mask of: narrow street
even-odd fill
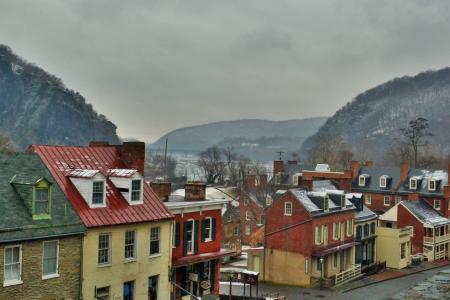
[[[286,296],[288,300],[299,299],[303,299],[307,300],[314,299],[352,300],[365,299],[388,299],[401,291],[409,288],[436,274],[441,270],[448,268],[448,266],[444,266],[442,267],[403,277],[386,281],[356,289],[351,291],[342,293],[328,290],[308,289],[291,287],[268,285],[260,285],[259,290],[260,295],[275,293]],[[243,295],[243,285],[233,285],[233,295]],[[229,288],[229,284],[225,283],[221,283],[220,290],[221,294],[228,294]],[[249,295],[248,285],[246,289],[246,294]]]

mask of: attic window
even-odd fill
[[[344,193],[342,196],[341,194],[341,199],[340,204],[341,208],[345,208],[346,204],[346,201]]]
[[[141,188],[142,184],[141,180],[132,180],[131,185],[131,201],[141,201]]]
[[[382,188],[386,188],[387,184],[387,177],[385,176],[381,176],[379,182],[380,187]]]
[[[428,187],[429,191],[436,191],[436,180],[432,179],[430,179],[428,183]]]
[[[326,212],[330,211],[329,210],[329,199],[328,195],[325,195],[323,204],[323,210]]]
[[[99,206],[100,206],[104,205],[105,191],[105,185],[104,181],[95,181],[93,182],[92,197],[92,205]]]
[[[34,215],[46,215],[50,214],[49,207],[50,209],[50,197],[49,188],[36,188],[35,191],[34,211]]]
[[[358,185],[361,187],[365,187],[366,183],[366,179],[365,176],[361,175],[360,174],[359,179]]]
[[[410,182],[410,189],[416,190],[417,188],[417,179],[413,178],[411,178],[409,184]]]

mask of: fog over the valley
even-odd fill
[[[8,45],[19,55],[61,78],[69,88],[79,91],[101,113],[105,115],[119,127],[118,135],[152,141],[168,131],[176,128],[215,121],[245,118],[260,118],[278,120],[330,115],[358,93],[392,78],[450,65],[450,1],[362,1],[236,0],[124,1],[120,0],[88,1],[31,1],[3,0],[0,4],[0,43]]]

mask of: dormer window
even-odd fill
[[[34,210],[34,214],[32,215],[49,215],[50,213],[50,209],[49,211],[50,205],[50,197],[49,188],[36,188],[35,191]]]
[[[387,177],[385,176],[381,176],[379,180],[379,184],[381,188],[386,188],[387,184]]]
[[[411,178],[409,184],[410,182],[410,189],[416,190],[417,188],[417,179],[413,178]]]
[[[346,204],[346,201],[344,193],[342,196],[341,194],[341,199],[340,204],[341,208],[345,208]]]
[[[358,185],[361,187],[365,187],[366,183],[366,177],[362,175],[361,176],[360,174],[359,179]]]
[[[103,181],[95,181],[93,182],[92,197],[92,205],[95,206],[103,206],[105,201],[105,182]]]
[[[131,185],[131,201],[141,201],[142,189],[142,181],[140,180],[132,180]]]
[[[330,211],[329,210],[329,199],[328,195],[325,195],[323,204],[323,210],[326,212]]]
[[[431,178],[428,182],[428,190],[431,191],[436,191],[436,180],[432,179]]]

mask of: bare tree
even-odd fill
[[[7,153],[17,151],[17,148],[11,140],[7,136],[0,133],[0,154],[1,152],[5,152]]]
[[[410,121],[408,128],[400,128],[400,132],[401,132],[404,139],[407,144],[411,149],[412,153],[410,160],[414,167],[418,167],[419,155],[419,151],[422,147],[426,146],[430,142],[425,138],[430,137],[435,135],[429,131],[429,127],[428,120],[424,118],[420,117],[415,120]]]
[[[226,168],[226,163],[223,157],[223,151],[219,148],[217,146],[213,146],[200,153],[198,163],[199,167],[203,170],[206,178],[207,183],[223,182],[225,174]]]
[[[165,160],[164,155],[158,154],[151,154],[147,153],[146,158],[146,166],[145,170],[147,175],[153,178],[160,177],[165,177],[172,178],[176,177],[176,173],[177,161],[172,155],[168,155],[166,159],[166,166],[163,160]]]
[[[345,144],[343,140],[340,136],[324,135],[320,135],[315,141],[313,145],[307,152],[307,161],[313,164],[324,163],[329,164],[332,168],[343,169],[348,169],[352,160],[354,155],[349,146]]]

